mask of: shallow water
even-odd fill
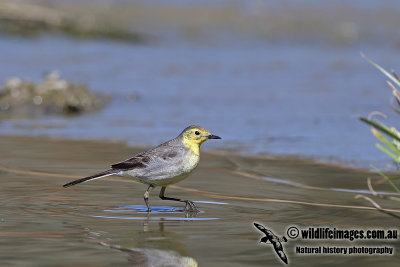
[[[204,154],[198,167],[189,179],[167,189],[166,195],[194,200],[201,212],[196,215],[184,213],[182,204],[159,200],[155,189],[149,200],[153,210],[149,215],[145,211],[143,196],[146,186],[122,178],[110,177],[65,189],[61,186],[72,179],[93,173],[140,150],[127,147],[120,143],[3,137],[0,141],[0,148],[7,156],[0,160],[1,199],[2,207],[0,215],[0,265],[5,266],[62,266],[79,265],[102,266],[169,266],[192,266],[195,262],[202,266],[260,266],[281,264],[271,246],[258,244],[262,234],[253,227],[253,222],[259,222],[279,236],[286,235],[286,230],[293,225],[304,228],[324,226],[355,229],[387,229],[396,228],[398,219],[377,211],[365,200],[353,198],[363,190],[367,189],[366,177],[372,177],[375,191],[392,192],[385,183],[379,185],[377,177],[366,171],[326,165],[290,158],[267,158]],[[395,250],[395,256],[302,256],[293,252],[297,246],[307,241],[289,240],[283,247],[291,265],[338,265],[367,266],[379,263],[385,266],[398,265],[400,244],[396,241],[346,241],[329,243],[344,246],[365,244],[369,246],[392,246]],[[384,207],[399,215],[397,203],[367,195]],[[328,243],[310,241],[309,245],[327,245]]]
[[[86,138],[125,140],[134,145],[155,145],[178,135],[182,129],[191,124],[198,124],[223,137],[225,142],[212,144],[212,148],[234,149],[240,153],[251,154],[261,153],[305,156],[323,160],[367,167],[369,163],[379,164],[388,159],[374,147],[375,141],[366,126],[358,120],[358,116],[367,116],[371,111],[378,110],[395,116],[387,104],[390,96],[389,88],[382,94],[384,78],[359,57],[360,46],[341,48],[329,46],[293,46],[289,44],[273,45],[255,41],[245,44],[234,44],[228,47],[222,44],[210,46],[199,44],[149,44],[142,46],[124,45],[98,41],[79,43],[62,39],[47,38],[35,41],[33,47],[39,47],[43,51],[41,64],[33,68],[37,61],[36,55],[28,53],[33,41],[0,39],[0,55],[3,59],[0,63],[0,77],[20,76],[37,80],[46,70],[59,69],[67,79],[87,83],[95,91],[113,95],[113,100],[103,111],[78,117],[53,117],[21,119],[1,121],[0,134],[23,134],[60,136],[77,139]],[[395,66],[393,62],[383,61],[378,54],[373,52],[376,47],[364,51],[386,66]],[[24,50],[23,63],[12,64]],[[130,94],[138,94],[138,101],[130,100]],[[390,47],[384,51],[391,54],[397,52]],[[335,69],[335,62],[339,62],[343,68]]]

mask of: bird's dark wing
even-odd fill
[[[261,224],[255,223],[254,224],[256,227],[258,229],[264,233],[267,234],[268,229],[267,229],[263,226]]]
[[[286,255],[283,250],[283,248],[281,244],[281,243],[278,242],[273,244],[275,250],[280,259],[287,264],[288,264],[288,260]]]
[[[137,168],[142,168],[146,167],[148,162],[150,161],[150,157],[142,153],[140,153],[131,158],[126,160],[112,165],[112,169],[117,170],[127,170]]]
[[[147,167],[148,163],[152,161],[168,160],[175,157],[179,155],[178,151],[179,152],[184,153],[177,149],[167,149],[171,147],[171,141],[159,145],[159,146],[149,150],[140,153],[131,158],[121,162],[111,165],[112,169],[117,170],[128,170],[138,168],[143,168]]]

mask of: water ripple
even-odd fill
[[[265,177],[264,175],[262,178],[267,181],[272,182],[283,184],[291,185],[296,187],[300,187],[309,189],[330,190],[330,191],[347,192],[361,194],[372,194],[372,192],[368,190],[362,189],[356,189],[336,188],[331,188],[315,187],[299,183],[284,179]],[[376,191],[377,194],[384,195],[400,195],[399,193],[380,191]]]

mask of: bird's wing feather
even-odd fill
[[[150,161],[150,157],[145,155],[138,154],[131,158],[121,162],[111,165],[112,170],[113,169],[126,170],[136,168],[141,168],[146,167],[148,162]]]
[[[175,144],[171,141],[162,144],[152,149],[142,152],[138,154],[133,157],[121,162],[111,165],[112,169],[125,170],[129,170],[139,168],[146,168],[151,160],[154,165],[155,161],[162,161],[160,160],[166,161],[170,160],[178,156],[183,152],[172,145]]]

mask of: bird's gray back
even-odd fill
[[[144,152],[142,152],[127,160],[118,164],[114,164],[113,168],[120,166],[127,168],[121,169],[123,174],[137,179],[142,182],[149,183],[153,180],[156,185],[160,181],[164,180],[167,183],[169,179],[185,174],[184,161],[190,151],[182,142],[178,137],[157,146]],[[128,167],[132,164],[131,168]]]

